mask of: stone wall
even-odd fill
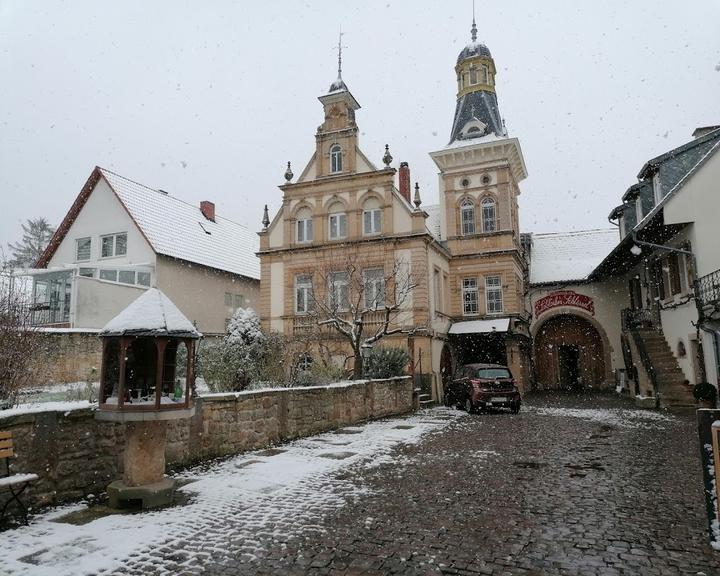
[[[37,372],[34,379],[36,383],[42,382],[51,383],[69,383],[89,380],[98,382],[102,351],[102,344],[96,332],[91,332],[45,329],[37,331],[37,336],[41,341],[41,350],[37,363]],[[94,367],[96,372],[92,373]]]
[[[195,415],[189,419],[168,422],[166,457],[168,466],[180,467],[204,460],[231,455],[314,434],[358,422],[407,412],[412,409],[412,386],[410,377],[338,384],[322,387],[287,388],[237,393],[207,395],[197,399]],[[25,501],[35,507],[57,504],[103,492],[108,483],[121,477],[125,434],[125,424],[95,421],[92,408],[72,410],[0,415],[0,430],[12,430],[17,456],[11,460],[12,472],[39,474],[40,480],[27,489]],[[0,505],[5,502],[6,494],[1,493]]]

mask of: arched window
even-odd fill
[[[469,235],[475,233],[475,214],[474,205],[471,200],[466,198],[462,203],[460,207],[462,235]]]
[[[303,207],[297,212],[296,219],[297,233],[296,237],[298,243],[311,242],[313,239],[313,228],[312,213],[309,207]]]
[[[484,198],[481,203],[483,232],[493,232],[497,230],[496,209],[496,205],[494,199],[490,198]]]
[[[334,173],[341,172],[343,168],[342,167],[342,150],[340,146],[336,144],[330,148],[331,168],[331,172]]]
[[[382,230],[382,212],[379,200],[373,197],[368,199],[364,204],[363,209],[363,234],[368,235],[379,234]]]
[[[328,235],[331,240],[346,238],[347,234],[347,218],[344,210],[344,206],[339,202],[335,202],[328,208],[329,217],[328,219],[329,231]]]

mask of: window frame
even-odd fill
[[[312,274],[300,274],[295,276],[294,307],[295,315],[300,315],[304,316],[310,314],[314,311],[314,294],[312,278]],[[303,305],[302,309],[299,307],[301,300]],[[301,291],[302,289],[302,298],[299,298]]]
[[[480,204],[481,208],[482,231],[488,233],[495,232],[498,230],[497,221],[497,204],[494,198],[490,197],[486,197],[482,199]],[[490,207],[492,210],[492,219],[487,218],[486,212]],[[490,229],[487,225],[488,222],[492,222]]]
[[[363,235],[367,236],[374,235],[382,234],[382,208],[376,208],[363,209]],[[368,222],[365,218],[369,215],[370,230],[369,231],[366,225]]]
[[[296,243],[308,243],[313,241],[313,222],[312,218],[305,218],[296,220]]]
[[[92,237],[82,237],[75,240],[75,262],[86,262],[92,260]],[[88,242],[87,253],[87,258],[79,258],[79,246],[80,242],[85,240]]]
[[[119,233],[105,234],[100,236],[100,250],[99,259],[106,259],[127,256],[128,232],[117,232]],[[112,239],[112,254],[108,255],[103,254],[105,239]],[[124,248],[124,252],[120,255],[117,250],[118,244],[118,238],[123,237],[125,238]]]
[[[383,267],[375,267],[362,270],[363,290],[364,292],[363,297],[365,309],[373,311],[385,309],[386,303],[386,290],[385,273]],[[380,273],[373,278],[369,278],[369,273]],[[372,292],[372,301],[369,303],[368,297]],[[380,292],[380,297],[377,296]],[[374,302],[375,305],[370,305]]]
[[[341,173],[343,170],[343,160],[342,147],[338,144],[334,144],[329,148],[330,162],[330,171],[332,174]]]
[[[499,275],[494,275],[492,276],[485,276],[485,293],[486,313],[489,315],[500,314],[504,313],[504,298],[502,282],[502,277]],[[499,302],[499,309],[491,310],[491,294],[499,294],[499,299],[495,299],[495,307],[497,306],[497,302]],[[491,283],[489,282],[497,280],[497,284]]]
[[[462,200],[460,207],[460,230],[462,236],[468,236],[476,234],[475,209],[475,204],[469,197]],[[466,213],[470,213],[471,218],[466,218]]]
[[[328,238],[331,240],[339,240],[347,238],[347,212],[335,212],[328,215]],[[333,220],[337,219],[336,228],[336,234],[333,236]]]
[[[337,272],[331,272],[328,278],[328,305],[331,311],[343,313],[350,310],[350,279],[348,271],[339,271]]]
[[[479,305],[479,286],[477,277],[467,277],[462,279],[461,289],[463,310],[463,316],[476,316],[480,314]],[[468,304],[475,304],[469,308]]]

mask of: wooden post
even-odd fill
[[[190,397],[191,383],[194,377],[194,345],[195,341],[192,339],[186,339],[185,342],[187,355],[186,364],[186,378],[185,401],[185,408],[189,407]]]
[[[106,392],[106,375],[107,353],[107,338],[102,338],[101,342],[102,342],[101,370],[100,379],[100,404],[104,404],[107,397]]]
[[[120,340],[120,361],[118,383],[118,408],[122,408],[124,404],[124,399],[126,367],[126,355],[128,346],[129,338],[121,337]]]
[[[155,406],[156,410],[161,409],[161,402],[163,382],[164,360],[164,355],[167,343],[167,338],[155,338],[157,356],[156,361],[156,385]]]

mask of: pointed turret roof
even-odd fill
[[[198,338],[202,336],[193,325],[167,296],[160,290],[152,288],[146,291],[115,317],[100,331],[100,336],[167,336],[181,338]]]

